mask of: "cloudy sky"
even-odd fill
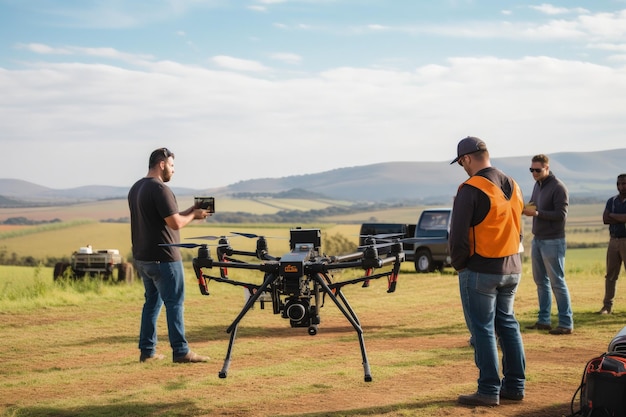
[[[176,153],[174,187],[212,188],[248,179],[317,173],[337,168],[393,161],[448,161],[455,157],[457,140],[471,134],[485,139],[494,158],[566,151],[583,152],[626,147],[626,0],[553,1],[549,3],[491,0],[0,0],[0,143],[5,149],[0,178],[15,178],[58,189],[94,184],[128,186],[147,172],[147,157],[154,148],[166,146]]]

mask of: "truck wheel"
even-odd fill
[[[415,252],[415,268],[418,273],[427,273],[433,271],[433,262],[432,257],[430,253],[427,249],[420,249]]]
[[[65,271],[69,266],[69,264],[65,263],[56,263],[54,267],[53,274],[53,278],[55,281],[64,276]]]
[[[127,263],[122,263],[118,265],[118,282],[121,282],[132,283],[134,278],[134,269],[132,264],[125,262]]]

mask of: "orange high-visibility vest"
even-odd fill
[[[486,258],[500,258],[513,255],[519,252],[519,248],[521,232],[521,215],[524,204],[520,189],[516,182],[512,180],[513,184],[513,191],[509,201],[500,188],[485,177],[476,175],[469,178],[464,184],[469,184],[483,191],[489,198],[491,207],[489,212],[482,222],[470,228],[469,236],[470,248],[470,255],[477,254]],[[504,225],[510,225],[510,227],[501,227]]]

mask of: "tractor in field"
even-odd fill
[[[56,263],[53,272],[54,281],[68,274],[73,278],[82,278],[86,276],[95,277],[100,277],[106,280],[113,279],[118,282],[132,282],[134,278],[134,269],[131,263],[125,262],[117,249],[113,249],[93,250],[90,246],[80,248],[72,254],[69,263],[65,262]]]

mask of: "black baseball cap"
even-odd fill
[[[450,163],[451,165],[457,162],[462,156],[481,151],[486,151],[487,147],[484,141],[476,137],[469,136],[459,141],[457,148],[457,157]]]

